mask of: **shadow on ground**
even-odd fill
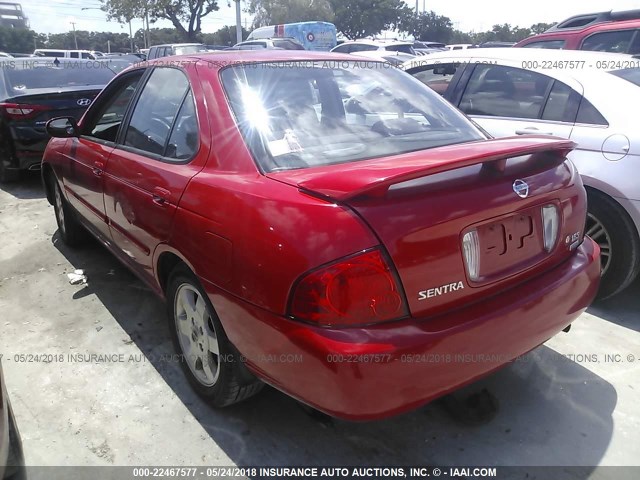
[[[436,402],[411,413],[385,420],[366,423],[353,423],[336,420],[319,421],[303,411],[296,401],[270,387],[244,403],[221,410],[211,408],[192,392],[177,363],[160,361],[159,357],[172,351],[163,303],[108,252],[94,242],[79,250],[69,250],[55,234],[53,243],[75,268],[83,268],[88,277],[88,285],[73,296],[96,295],[217,444],[238,466],[273,465],[534,465],[598,465],[611,439],[613,428],[612,413],[618,400],[614,387],[586,369],[543,345],[517,362],[458,393],[461,398],[470,393],[486,389],[495,400],[497,409],[493,418],[479,425],[471,425]],[[572,478],[588,478],[586,474]]]
[[[640,275],[632,284],[623,291],[617,295],[608,299],[594,303],[587,311],[596,316],[625,327],[636,331],[640,331]]]
[[[19,181],[8,183],[0,183],[0,189],[13,196],[17,199],[32,199],[45,198],[45,192],[42,184],[40,172],[36,171],[27,171],[21,173],[21,177]]]

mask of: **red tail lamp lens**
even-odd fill
[[[376,323],[397,319],[407,315],[407,308],[400,292],[395,278],[383,256],[378,250],[373,250],[343,260],[310,273],[299,282],[293,293],[290,312],[294,318],[327,326],[349,326]]]

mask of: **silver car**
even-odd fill
[[[601,246],[602,278],[599,298],[609,297],[621,291],[633,281],[640,269],[640,133],[637,127],[637,117],[640,110],[640,60],[627,55],[574,51],[500,48],[496,49],[471,49],[431,54],[402,65],[406,71],[441,94],[492,135],[498,137],[532,134],[548,134],[572,139],[579,145],[569,156],[580,172],[588,194],[589,208],[586,232]]]

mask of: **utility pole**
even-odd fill
[[[145,48],[150,48],[151,44],[150,34],[149,27],[149,21],[148,10],[145,2],[145,19],[143,19],[143,28],[144,26],[144,20],[146,20],[146,27],[145,44]]]
[[[130,43],[130,53],[134,53],[134,44],[132,32],[132,28],[131,19],[128,20],[129,25]]]
[[[419,14],[419,0],[416,0],[415,14],[417,18]]]
[[[242,42],[243,38],[242,33],[241,12],[240,0],[234,0],[236,3],[236,39],[237,43],[238,43]]]
[[[78,45],[76,35],[75,26],[75,22],[69,22],[72,24],[73,30],[74,41],[75,45],[75,49],[78,50]]]

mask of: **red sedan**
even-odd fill
[[[345,55],[298,51],[251,51],[204,54],[155,61],[123,71],[103,90],[77,125],[70,117],[50,121],[47,128],[52,137],[41,165],[49,201],[54,205],[61,238],[70,245],[79,244],[89,231],[167,301],[170,329],[191,385],[215,406],[229,405],[256,393],[265,382],[330,415],[351,419],[381,418],[415,408],[503,366],[566,328],[593,300],[599,281],[599,248],[583,233],[587,199],[579,176],[565,155],[575,146],[570,141],[534,136],[491,139],[421,82],[387,64]]]

